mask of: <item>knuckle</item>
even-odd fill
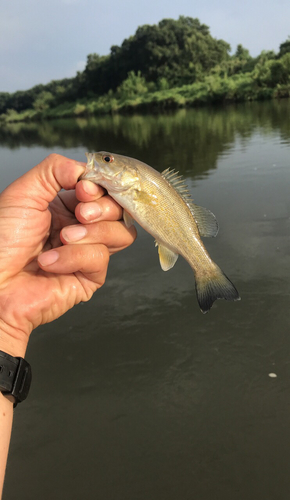
[[[104,245],[100,245],[98,250],[99,252],[99,259],[101,259],[101,268],[98,275],[98,283],[100,287],[105,283],[108,265],[109,265],[109,259],[110,257],[108,248]]]
[[[99,251],[101,259],[102,259],[103,263],[104,266],[107,267],[109,263],[109,260],[110,256],[108,248],[104,245],[100,245],[99,247]]]
[[[50,162],[54,162],[58,159],[60,155],[59,155],[56,153],[51,153],[47,156],[46,160]]]
[[[122,215],[123,210],[118,203],[113,200],[110,196],[105,196],[102,198],[103,212],[103,218],[109,220],[119,219]]]

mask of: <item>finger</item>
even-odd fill
[[[107,221],[104,221],[89,225],[80,225],[82,224],[66,226],[60,233],[61,240],[64,245],[71,244],[103,244],[107,246],[111,254],[121,250],[127,247],[133,243],[137,235],[136,229],[133,225],[128,229],[123,222],[115,221],[116,222]]]
[[[109,259],[109,252],[106,246],[101,244],[85,244],[81,245],[68,245],[42,253],[38,258],[38,264],[44,271],[59,274],[74,274],[79,272],[82,273],[92,281],[100,286],[104,283],[106,276]]]
[[[100,186],[99,185],[87,180],[80,180],[76,185],[76,196],[78,200],[83,202],[87,202],[99,199],[100,198],[104,195],[106,191]]]
[[[81,163],[57,154],[51,154],[38,165],[19,178],[6,188],[2,194],[2,200],[5,200],[7,206],[23,206],[43,210],[47,209],[48,205],[56,196],[59,191],[63,188],[67,190],[74,188],[80,176],[85,170],[85,163]]]
[[[76,208],[75,213],[76,218],[82,223],[85,224],[103,220],[113,221],[121,219],[123,214],[123,210],[117,202],[112,198],[108,195],[102,197],[96,201],[92,201],[87,203],[79,203]]]

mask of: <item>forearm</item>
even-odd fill
[[[13,396],[4,396],[0,391],[0,499],[2,498],[2,494],[5,472],[7,461],[13,418],[13,404],[15,401]],[[11,356],[20,357],[24,357],[27,344],[23,339],[16,338],[19,337],[18,332],[10,330],[6,327],[4,329],[1,321],[0,336],[0,350],[3,351]]]
[[[2,498],[2,494],[4,479],[5,472],[10,441],[13,416],[13,398],[9,396],[5,396],[0,392],[0,499]]]

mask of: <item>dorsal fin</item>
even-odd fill
[[[217,234],[219,229],[217,220],[213,213],[209,210],[205,208],[195,205],[192,198],[187,185],[185,181],[182,176],[178,175],[179,173],[176,171],[168,168],[161,173],[163,178],[167,180],[180,195],[189,208],[193,216],[198,227],[199,232],[202,237],[215,237]]]
[[[199,232],[202,237],[214,237],[217,235],[219,228],[217,220],[214,214],[209,210],[205,208],[198,206],[191,202],[187,204],[195,220],[198,227]]]
[[[218,223],[213,213],[209,210],[205,208],[198,206],[194,204],[187,185],[185,181],[182,176],[178,175],[179,173],[176,171],[168,168],[161,173],[163,178],[167,180],[180,195],[189,208],[193,216],[198,227],[199,232],[202,237],[215,237],[218,232]]]
[[[193,201],[190,194],[188,187],[183,177],[179,175],[178,171],[167,169],[165,170],[161,173],[162,177],[170,183],[174,189],[178,192],[185,202],[187,204],[191,203]]]

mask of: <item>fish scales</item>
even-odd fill
[[[239,295],[234,285],[221,270],[211,259],[202,241],[201,236],[216,236],[218,227],[215,217],[210,211],[193,204],[186,186],[181,178],[174,171],[166,170],[162,174],[139,160],[107,152],[87,153],[87,168],[82,178],[90,180],[104,187],[108,192],[124,209],[123,216],[125,223],[128,227],[136,220],[144,229],[154,237],[157,245],[161,267],[166,271],[173,267],[179,255],[186,259],[194,271],[197,297],[201,310],[204,314],[209,310],[216,299],[223,298],[227,300],[240,300]]]
[[[159,243],[163,243],[169,247],[172,251],[177,251],[181,255],[194,267],[195,267],[200,259],[210,263],[212,262],[205,248],[199,240],[198,229],[195,221],[189,208],[172,185],[157,172],[150,167],[143,175],[141,167],[140,169],[141,193],[145,192],[151,195],[146,203],[146,197],[141,195],[142,209],[141,214],[135,212],[135,220],[156,239]],[[137,193],[137,203],[139,197]]]

